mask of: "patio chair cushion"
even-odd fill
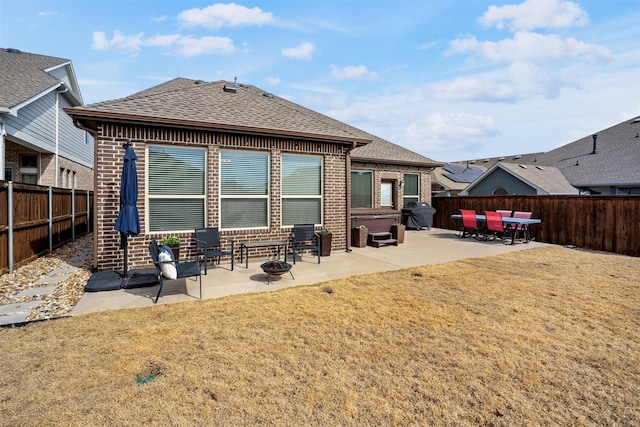
[[[165,251],[160,251],[158,257],[159,262],[161,263],[160,266],[162,273],[166,278],[173,280],[177,279],[177,271],[173,258],[170,254]]]

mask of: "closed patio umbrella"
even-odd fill
[[[114,227],[115,230],[120,232],[121,240],[121,248],[124,249],[124,277],[126,280],[128,273],[127,265],[128,251],[128,237],[132,237],[138,235],[140,231],[140,224],[137,206],[138,192],[138,184],[136,164],[137,157],[129,142],[122,145],[126,150],[124,157],[123,168],[121,178],[120,197],[121,205],[119,214]]]

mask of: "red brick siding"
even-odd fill
[[[270,137],[223,134],[204,131],[191,131],[108,124],[103,123],[98,128],[95,144],[97,152],[96,177],[96,211],[97,219],[95,228],[97,252],[94,266],[100,270],[123,268],[123,250],[119,248],[119,235],[113,229],[119,210],[119,186],[123,153],[122,144],[130,139],[138,158],[137,166],[139,189],[138,207],[141,221],[142,234],[129,240],[128,261],[129,269],[151,267],[147,245],[152,238],[161,239],[164,235],[155,233],[145,234],[145,144],[170,144],[188,146],[207,146],[207,225],[212,226],[219,224],[219,149],[233,148],[266,151],[270,153],[271,178],[270,225],[267,230],[221,231],[222,236],[236,240],[236,258],[240,255],[240,243],[244,241],[277,240],[290,240],[291,227],[280,227],[281,217],[280,182],[280,155],[285,152],[322,155],[324,160],[324,226],[334,233],[332,245],[334,250],[346,248],[346,196],[345,165],[348,147],[337,144]],[[192,245],[193,232],[179,234],[183,245]],[[272,251],[265,249],[260,252],[256,250],[254,256],[267,255]]]

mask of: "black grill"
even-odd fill
[[[437,210],[425,202],[408,202],[402,210],[402,223],[405,224],[408,229],[415,229],[419,230],[424,228],[429,229],[433,226],[433,216],[436,211]]]

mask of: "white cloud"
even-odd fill
[[[335,79],[340,80],[358,80],[365,77],[374,78],[378,75],[376,73],[367,70],[366,66],[362,65],[356,66],[347,66],[342,68],[332,65],[331,68],[331,74]]]
[[[312,54],[315,50],[315,46],[311,43],[305,42],[296,47],[292,48],[284,48],[281,50],[281,54],[286,57],[301,59],[310,59]]]
[[[485,144],[491,138],[499,135],[495,120],[492,116],[460,113],[429,113],[408,125],[405,132],[405,138],[410,147],[422,147],[422,152],[425,148],[434,153],[445,153],[449,155],[461,149]]]
[[[137,53],[143,47],[159,47],[169,49],[173,49],[172,53],[179,56],[188,57],[209,54],[227,54],[235,52],[235,48],[231,39],[226,37],[217,37],[209,36],[198,38],[190,36],[184,36],[177,34],[161,35],[145,38],[143,33],[131,36],[124,35],[117,31],[114,31],[112,38],[108,39],[104,32],[93,32],[92,49],[99,50],[108,50],[113,49],[133,53]]]
[[[556,35],[546,35],[530,32],[518,32],[511,38],[496,42],[490,41],[479,41],[474,37],[452,40],[448,53],[470,53],[497,63],[529,62],[539,64],[570,62],[601,63],[608,62],[612,57],[611,50],[601,46],[580,42],[573,38],[563,39]]]
[[[585,26],[588,22],[588,14],[580,8],[579,4],[573,2],[558,0],[528,0],[517,5],[495,6],[490,6],[483,16],[478,19],[479,23],[486,27],[490,27],[494,24],[499,30],[508,25],[511,31],[530,30],[541,28],[551,29],[568,28],[574,26]]]
[[[244,25],[259,25],[268,24],[274,22],[272,14],[267,12],[263,12],[260,8],[256,7],[250,9],[246,7],[232,3],[227,4],[217,3],[201,9],[197,8],[188,9],[180,13],[177,17],[179,23],[186,27],[202,27],[215,29],[225,27],[232,27]]]
[[[92,49],[99,50],[103,50],[116,49],[136,53],[139,51],[141,46],[144,45],[143,32],[136,35],[128,36],[122,34],[118,31],[114,31],[111,39],[109,41],[104,32],[93,32]]]
[[[40,12],[36,15],[39,17],[50,16],[57,16],[61,17],[66,16],[56,11],[42,11],[44,12]]]
[[[469,77],[459,78],[449,81],[437,84],[432,88],[425,91],[433,93],[428,94],[439,101],[469,101],[492,102],[514,102],[522,96],[517,94],[512,85],[505,83],[497,83],[491,80],[486,76],[480,76],[478,77]]]
[[[179,47],[176,52],[179,56],[190,57],[207,54],[229,54],[234,52],[235,48],[231,39],[226,37],[217,37],[209,36],[198,38],[189,36],[185,37],[182,37],[176,42]]]
[[[279,78],[273,77],[269,76],[271,77],[267,77],[266,80],[267,84],[274,86],[278,85],[282,82],[281,81]]]

